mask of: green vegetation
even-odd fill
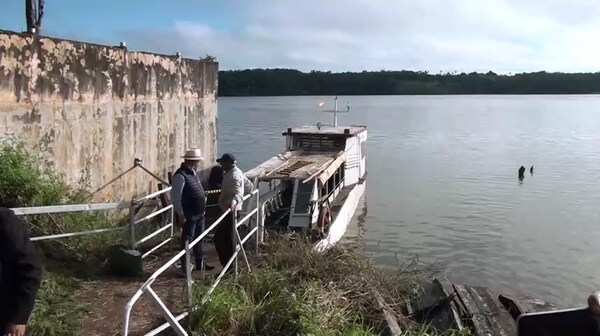
[[[190,328],[195,335],[380,335],[387,328],[376,297],[385,298],[385,305],[393,310],[405,335],[461,335],[454,331],[438,333],[413,321],[402,313],[404,301],[418,294],[420,281],[432,275],[432,271],[413,266],[400,271],[376,268],[360,249],[351,246],[337,247],[323,254],[314,253],[307,242],[284,239],[272,243],[256,261],[252,273],[242,273],[237,283],[230,279],[224,279],[207,302],[202,304],[190,320]],[[202,295],[208,290],[209,282],[198,285],[195,292],[197,301],[201,302]]]
[[[73,296],[74,292],[78,287],[79,281],[75,278],[61,274],[61,272],[45,272],[40,290],[37,297],[34,311],[30,319],[28,329],[28,335],[37,336],[51,336],[74,335],[81,335],[81,319],[87,311],[87,304],[78,302]]]
[[[433,74],[425,72],[403,71],[356,72],[337,73],[314,71],[307,73],[289,69],[254,69],[250,70],[219,71],[219,96],[259,96],[314,95],[402,95],[425,94],[585,94],[600,93],[600,73],[551,73],[545,72],[523,73],[512,75],[499,75],[492,72],[485,73]]]
[[[97,275],[102,268],[107,248],[120,240],[119,235],[112,233],[36,242],[43,258],[44,268],[43,280],[28,330],[28,335],[80,335],[81,319],[85,311],[85,305],[79,303],[72,297],[81,279]],[[0,205],[8,208],[79,203],[88,201],[90,195],[84,190],[71,190],[62,176],[50,169],[40,168],[41,157],[21,144],[15,144],[7,141],[0,143]],[[46,214],[20,217],[29,226],[30,236],[36,236],[81,231],[120,225],[120,220],[113,215],[98,212],[94,213]]]

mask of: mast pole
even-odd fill
[[[334,117],[333,126],[336,127],[337,127],[337,103],[338,97],[336,96],[334,100],[335,101],[333,115],[334,113]]]

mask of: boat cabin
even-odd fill
[[[335,215],[332,211],[336,199],[343,194],[344,190],[350,190],[365,176],[366,170],[365,144],[367,137],[367,129],[363,126],[324,126],[319,125],[288,128],[283,134],[286,139],[285,151],[273,157],[246,173],[247,177],[255,181],[261,191],[261,202],[264,206],[265,226],[288,227],[294,229],[309,229],[317,227],[324,231]]]

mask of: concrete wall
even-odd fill
[[[45,158],[44,164],[53,166],[63,173],[71,184],[85,183],[94,191],[132,166],[135,158],[141,159],[143,165],[165,179],[168,171],[174,171],[181,162],[180,157],[187,147],[197,146],[204,152],[206,169],[213,163],[216,155],[216,132],[218,63],[139,52],[128,52],[125,48],[104,46],[17,33],[0,30],[0,137],[15,137],[42,151]],[[100,199],[121,199],[156,189],[156,181],[137,169],[97,195]]]

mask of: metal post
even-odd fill
[[[233,248],[232,253],[235,254],[238,242],[237,237],[237,211],[236,209],[232,211],[233,220],[232,221],[233,226],[232,235],[231,240],[232,238],[232,244]],[[234,272],[234,277],[237,282],[238,274],[237,253],[233,264]]]
[[[185,265],[187,290],[188,298],[188,308],[190,313],[193,306],[192,286],[191,263],[190,253],[189,240],[186,239],[185,244]]]
[[[132,199],[129,209],[129,248],[133,250],[135,247],[135,203]]]
[[[260,201],[259,192],[257,192],[255,196],[256,198],[256,205],[255,224],[257,229],[256,234],[256,241],[255,245],[256,256],[258,256],[259,251],[260,235],[261,231],[260,226],[260,218],[261,214]]]
[[[337,102],[338,98],[336,95],[335,99],[334,110],[333,115],[334,113],[334,125],[332,126],[337,127]]]
[[[171,225],[170,230],[170,239],[171,237],[170,251],[173,252],[173,247],[174,243],[173,239],[174,233],[174,227],[176,224],[174,220],[174,215],[175,211],[173,206],[170,211],[170,221]]]

